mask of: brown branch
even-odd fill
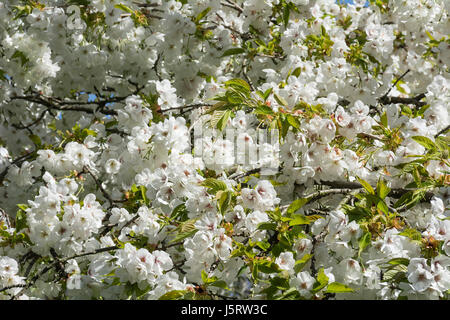
[[[71,256],[61,260],[64,263],[68,261],[69,260],[77,258],[86,256],[110,251],[120,249],[118,246],[112,246],[110,247],[100,248],[95,250],[91,252],[84,253]]]
[[[0,184],[2,184],[4,179],[5,178],[9,168],[13,165],[20,165],[20,164],[28,159],[33,156],[36,151],[32,151],[30,152],[17,158],[6,167],[0,174]]]
[[[239,14],[242,14],[244,10],[238,5],[230,0],[225,0],[228,2],[221,1],[223,2],[220,2],[221,5],[235,10],[239,12]]]
[[[28,129],[33,126],[40,122],[44,117],[45,115],[49,110],[47,109],[42,112],[42,113],[38,118],[31,123],[27,125],[24,125],[12,124],[13,127],[19,130],[26,129]]]
[[[81,106],[83,105],[96,105],[100,106],[105,105],[108,103],[112,103],[122,101],[123,97],[107,100],[96,102],[69,101],[64,101],[53,98],[44,99],[42,96],[34,95],[34,96],[31,95],[27,96],[16,96],[9,98],[12,100],[24,100],[30,102],[36,103],[44,106],[51,110],[66,111],[70,111],[85,112],[93,115],[96,111],[91,108]],[[102,113],[106,115],[117,115],[117,112],[114,110],[98,110]]]
[[[414,105],[418,107],[421,107],[427,104],[426,102],[420,101],[421,99],[425,98],[425,94],[423,93],[411,98],[395,97],[383,97],[378,100],[380,103],[385,105],[388,104],[405,104]]]
[[[81,257],[100,253],[119,249],[119,246],[112,246],[98,249],[90,252],[79,254],[69,257],[62,259],[60,259],[52,254],[54,260],[51,264],[47,266],[38,274],[33,277],[29,282],[25,284],[21,284],[5,287],[0,290],[0,292],[10,289],[15,288],[23,288],[21,291],[14,295],[11,299],[15,299],[22,291],[31,287],[39,278],[50,270],[55,267],[59,268],[63,267],[61,265],[65,264],[69,260]]]
[[[320,183],[316,183],[316,185],[323,185],[339,189],[343,188],[346,189],[361,189],[362,185],[357,182],[339,181],[321,181]],[[390,190],[389,196],[394,198],[398,198],[405,194],[406,193],[414,190],[415,189],[395,188]],[[431,199],[434,195],[432,192],[426,192],[424,196],[425,201],[430,201]]]
[[[160,110],[162,113],[170,111],[179,110],[183,111],[185,108],[189,108],[191,110],[197,108],[205,107],[209,107],[213,106],[211,104],[203,103],[196,103],[198,104],[185,105],[176,107],[168,108],[169,109]]]
[[[105,198],[109,201],[110,205],[109,209],[110,208],[113,207],[115,202],[108,193],[103,187],[101,182],[90,169],[86,166],[85,165],[83,169],[89,173],[93,179]],[[103,220],[107,220],[107,215],[109,219],[108,213]]]
[[[1,292],[11,289],[16,288],[22,288],[27,286],[27,284],[16,284],[18,285],[13,285],[5,287],[0,289],[0,293]]]
[[[436,138],[442,134],[446,133],[450,128],[450,125],[447,125],[447,126],[438,132],[434,137],[435,138]]]
[[[409,69],[399,77],[389,89],[380,99],[381,100],[382,100],[386,99],[391,90],[397,85],[400,80],[401,82],[401,79],[405,77],[410,71],[410,69]]]

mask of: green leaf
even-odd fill
[[[224,115],[226,111],[227,110],[216,110],[211,114],[210,124],[212,128],[217,128],[218,126],[219,121],[221,120]]]
[[[375,195],[375,192],[370,184],[366,181],[358,177],[357,178],[358,182],[362,185],[365,190],[371,194]]]
[[[114,7],[123,11],[129,13],[133,14],[135,12],[132,9],[121,3],[114,6]]]
[[[26,213],[23,209],[17,211],[15,219],[15,227],[17,232],[27,227],[27,220]]]
[[[240,54],[246,52],[246,50],[242,48],[232,48],[227,50],[226,50],[221,57],[224,57],[234,55]]]
[[[175,207],[170,216],[171,219],[175,219],[181,216],[183,216],[187,214],[187,210],[185,204],[181,204],[176,207]]]
[[[380,198],[384,200],[389,193],[391,189],[390,188],[386,186],[385,182],[381,179],[379,179],[377,185],[377,193]]]
[[[22,67],[23,66],[30,61],[29,60],[28,58],[22,51],[16,50],[11,57],[11,59],[19,59],[21,63]]]
[[[271,286],[277,289],[282,290],[286,290],[290,288],[289,280],[285,278],[277,276],[271,279],[270,278],[270,282]]]
[[[227,101],[220,101],[218,102],[209,108],[208,109],[205,114],[211,114],[215,112],[216,110],[220,110],[222,111],[226,110],[230,107]],[[217,99],[219,99],[219,97],[215,97],[214,100]],[[221,98],[223,98],[222,96]]]
[[[34,134],[30,134],[32,135],[29,135],[30,140],[37,146],[41,146],[42,143],[40,137]]]
[[[422,236],[420,232],[418,230],[411,228],[407,228],[409,229],[406,229],[400,233],[399,234],[399,235],[407,237],[411,239],[412,240],[416,241],[420,241],[422,240]]]
[[[254,281],[258,281],[258,264],[254,264],[253,266],[252,273],[252,277]]]
[[[305,254],[302,258],[296,261],[294,266],[294,270],[296,273],[301,272],[301,271],[306,264],[313,256],[312,254]]]
[[[263,95],[264,101],[266,101],[272,92],[273,90],[272,86],[271,88],[267,89],[264,93]]]
[[[308,198],[301,198],[294,200],[289,206],[286,213],[289,215],[293,214],[298,210],[304,206],[309,200]]]
[[[229,119],[232,112],[230,111],[232,110],[226,110],[223,114],[222,116],[217,123],[217,128],[221,131],[223,131],[227,125]]]
[[[382,125],[386,128],[388,127],[388,122],[387,113],[385,112],[381,115],[380,120]]]
[[[352,207],[347,205],[343,205],[342,207],[345,211],[345,212],[349,217],[349,222],[354,221],[359,221],[364,220],[371,216],[371,212],[366,208],[358,207]]]
[[[287,120],[290,125],[295,128],[298,129],[300,128],[300,123],[297,118],[289,114],[287,114],[286,117]]]
[[[24,204],[17,204],[17,207],[20,207],[18,208],[22,210],[25,211],[29,208],[28,205]]]
[[[312,292],[316,293],[318,292],[327,285],[329,281],[329,279],[324,272],[324,268],[322,267],[319,271],[317,277],[317,282],[314,284]]]
[[[256,243],[257,246],[263,250],[266,251],[271,247],[271,244],[269,242],[265,241],[260,241]]]
[[[161,296],[158,300],[177,300],[182,298],[188,291],[186,290],[174,290],[170,291]]]
[[[198,231],[194,226],[192,222],[192,226],[188,225],[185,222],[184,228],[181,229],[179,233],[175,236],[176,237],[169,242],[170,243],[175,243],[180,241],[186,238],[191,237]]]
[[[229,206],[230,205],[232,196],[230,191],[227,191],[219,190],[216,195],[216,199],[217,197],[218,199],[217,203],[219,211],[222,215],[225,214],[226,210]]]
[[[294,288],[290,288],[281,295],[278,297],[274,299],[277,300],[294,300],[298,299],[299,294],[297,290]]]
[[[389,214],[389,209],[387,205],[384,201],[380,200],[379,200],[377,204],[377,209],[381,210],[387,217]]]
[[[207,282],[208,284],[209,277],[207,273],[206,274],[205,270],[202,270],[201,272],[201,276],[202,282],[206,284]]]
[[[290,9],[289,5],[285,5],[284,7],[283,16],[284,27],[287,28],[289,21],[290,13]]]
[[[272,115],[276,113],[273,110],[273,109],[266,105],[260,105],[254,109],[254,113],[256,114],[267,115]]]
[[[369,232],[367,232],[363,234],[359,240],[359,247],[358,256],[359,258],[361,254],[368,245],[370,245],[371,241],[371,233]]]
[[[258,223],[257,229],[260,230],[276,230],[277,228],[277,224],[268,222],[263,222],[259,224]]]
[[[406,273],[408,269],[407,265],[401,264],[396,264],[383,274],[383,281],[398,282],[402,281],[406,281]]]
[[[413,198],[413,192],[411,191],[404,193],[396,202],[393,206],[395,207],[393,208],[397,208],[405,204],[411,203],[411,202]]]
[[[280,270],[278,266],[275,262],[262,260],[262,261],[257,262],[258,268],[259,271],[268,274],[276,273],[280,272]]]
[[[226,183],[220,180],[213,178],[208,178],[203,181],[199,184],[202,186],[211,189],[209,190],[212,194],[216,194],[216,193],[221,190],[223,191],[227,190],[227,186]]]
[[[237,79],[232,79],[227,81],[224,83],[226,87],[231,87],[237,89],[238,91],[242,91],[243,90],[245,94],[246,94],[250,93],[251,89],[250,85],[244,80],[243,79],[235,78]]]
[[[274,97],[277,103],[283,106],[287,107],[288,105],[288,104],[285,99],[278,95],[279,94],[274,93]]]
[[[326,291],[328,293],[339,293],[350,292],[354,292],[354,289],[351,288],[343,284],[336,282],[332,282],[334,283],[329,284]]]
[[[399,265],[399,264],[407,266],[409,265],[409,259],[405,258],[393,258],[395,259],[391,259],[388,263],[388,264],[393,265]]]
[[[300,75],[302,70],[301,67],[298,67],[290,74],[298,78]]]
[[[209,7],[207,8],[197,15],[196,20],[195,18],[195,22],[199,22],[210,12],[211,8]]]
[[[426,137],[422,136],[413,136],[412,139],[426,148],[426,149],[431,150],[436,149],[437,147],[435,143],[430,139]]]
[[[212,286],[221,288],[226,290],[230,290],[225,281],[221,280],[217,280],[217,281],[212,282],[208,284],[208,286]]]
[[[308,225],[312,222],[306,216],[298,214],[297,214],[293,216],[291,221],[289,222],[289,226],[302,225]]]

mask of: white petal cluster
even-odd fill
[[[264,0],[104,1],[70,1],[70,5],[58,0],[25,1],[5,0],[0,5],[0,299],[198,299],[223,297],[249,299],[450,299],[450,218],[449,151],[450,98],[449,1],[411,0],[405,1]]]

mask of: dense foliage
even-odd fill
[[[332,0],[135,0],[8,0],[0,2],[0,299],[446,299],[450,296],[449,126],[450,2],[443,0],[355,0],[351,5]]]

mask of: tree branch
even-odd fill
[[[384,97],[384,96],[378,100],[380,103],[385,105],[390,104],[407,104],[414,105],[418,107],[421,107],[427,104],[426,102],[420,101],[421,99],[425,98],[425,94],[423,93],[411,98],[395,97]]]

